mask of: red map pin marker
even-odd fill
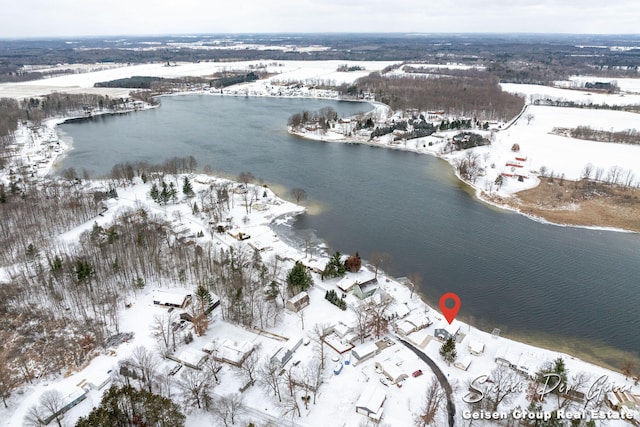
[[[459,311],[461,303],[458,295],[452,292],[450,292],[443,295],[440,299],[439,303],[441,310],[449,324],[451,324],[455,318]],[[454,300],[454,306],[450,308],[445,304],[447,300]]]

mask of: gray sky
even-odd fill
[[[237,1],[217,0],[182,0],[170,2],[157,0],[5,0],[0,17],[0,38],[43,37],[102,35],[292,32],[453,32],[620,33],[639,33],[640,1],[636,0],[429,0],[244,0]]]

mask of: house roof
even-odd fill
[[[376,385],[372,385],[364,390],[356,404],[356,408],[361,408],[371,413],[377,413],[382,406],[386,398],[386,392]]]
[[[357,358],[355,359],[361,359],[365,357],[378,351],[378,347],[374,342],[370,342],[359,346],[357,347],[352,350],[352,354]]]
[[[173,305],[182,306],[186,298],[191,295],[191,291],[185,289],[177,289],[165,290],[159,289],[153,292],[153,298],[154,304],[156,301],[160,304],[166,305],[167,304]]]
[[[471,352],[478,353],[483,353],[484,351],[485,344],[479,341],[471,341],[468,346],[468,348]]]
[[[192,348],[185,348],[177,357],[178,359],[188,365],[195,366],[199,366],[202,362],[208,355],[203,351]]]
[[[291,303],[295,305],[298,302],[304,299],[309,297],[308,293],[305,291],[303,291],[290,298],[287,302]]]
[[[402,371],[402,369],[391,361],[386,360],[378,364],[382,370],[394,383],[403,379],[407,377],[407,374]]]

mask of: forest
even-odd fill
[[[342,85],[339,89],[343,94],[369,92],[375,94],[376,100],[388,105],[394,110],[402,110],[413,108],[423,111],[440,110],[451,116],[473,117],[479,120],[509,120],[518,114],[524,106],[524,98],[502,91],[500,87],[498,78],[485,73],[477,74],[469,74],[458,77],[419,77],[385,76],[373,72],[368,76],[357,80],[354,85]]]

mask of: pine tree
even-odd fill
[[[298,261],[290,271],[287,277],[287,282],[288,288],[291,294],[295,295],[302,291],[306,290],[313,285],[313,280],[310,274],[305,266]]]
[[[192,186],[189,179],[185,175],[183,182],[183,186],[182,190],[185,195],[185,196],[190,197],[194,195],[193,187]]]
[[[455,342],[452,337],[449,337],[442,345],[439,351],[440,354],[447,363],[448,365],[456,359],[457,355],[456,346]]]
[[[158,203],[160,202],[159,197],[160,196],[158,188],[156,183],[154,182],[152,185],[150,192],[150,196],[154,202]]]

